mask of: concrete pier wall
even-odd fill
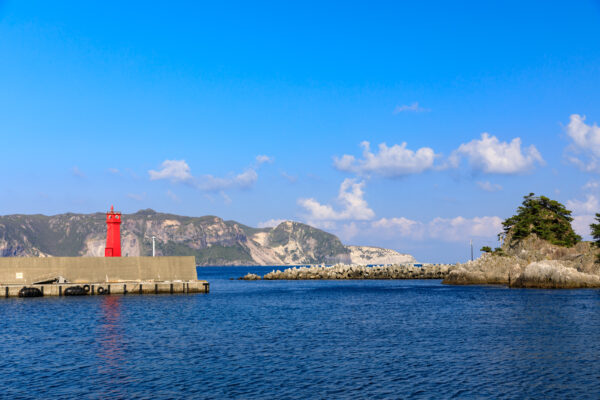
[[[66,290],[71,287],[88,287],[87,292],[83,295],[131,295],[154,294],[178,294],[209,293],[209,282],[200,280],[185,282],[150,282],[146,281],[121,283],[88,283],[84,285],[79,285],[71,283],[63,284],[50,284],[28,285],[25,287],[38,289],[42,297],[53,296],[66,296],[70,293]],[[19,297],[19,292],[26,286],[20,285],[6,285],[0,284],[0,298]]]
[[[193,256],[187,257],[49,257],[45,258],[23,257],[0,257],[0,284],[12,284],[27,285],[61,276],[73,283],[105,282],[148,281],[190,281],[197,280],[196,264]]]

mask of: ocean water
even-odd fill
[[[199,277],[211,281],[210,295],[117,296],[69,298],[0,299],[0,398],[169,398],[318,399],[438,398],[600,398],[600,290],[519,290],[490,286],[446,286],[437,281],[230,281],[249,272],[264,274],[273,268],[255,267],[199,268]]]

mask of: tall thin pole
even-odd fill
[[[155,236],[152,236],[152,257],[155,257]]]
[[[473,242],[471,238],[470,242],[471,256],[471,261],[475,260],[474,259],[473,252]]]

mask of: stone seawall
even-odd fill
[[[321,266],[299,267],[282,270],[275,270],[263,276],[262,280],[346,280],[377,279],[381,280],[386,279],[444,279],[449,273],[453,269],[453,265],[443,265],[425,264],[421,267],[410,265],[367,266],[361,265],[354,265],[339,264],[332,266]],[[258,280],[262,278],[254,274],[249,274],[240,279],[247,280]]]

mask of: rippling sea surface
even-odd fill
[[[199,278],[211,281],[211,294],[192,295],[102,296],[75,298],[0,299],[0,398],[246,398],[541,398],[600,398],[600,290],[519,290],[488,286],[446,286],[437,281],[230,281],[251,271],[262,275],[273,268],[260,267],[199,267]]]

